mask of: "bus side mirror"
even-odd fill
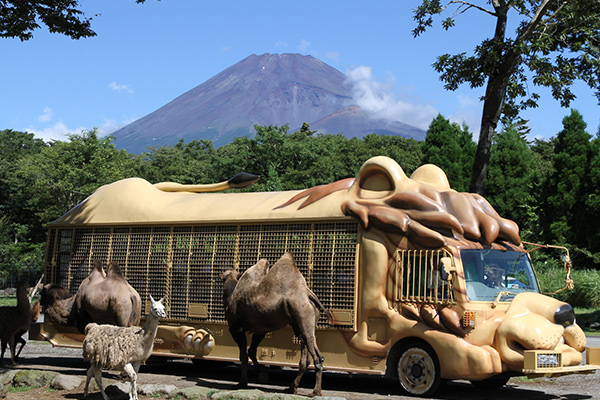
[[[449,257],[442,257],[439,262],[438,266],[438,270],[440,274],[441,279],[445,281],[450,281],[451,279],[451,274],[456,271],[454,265],[453,267],[452,259]]]

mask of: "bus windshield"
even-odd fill
[[[528,254],[523,252],[485,249],[466,249],[460,251],[466,281],[467,295],[471,301],[492,301],[496,300],[500,292],[504,292],[499,301],[510,301],[517,294],[523,292],[535,292],[539,293],[539,289]]]

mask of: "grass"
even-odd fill
[[[14,296],[0,296],[0,307],[3,306],[15,306],[16,304],[16,297]]]

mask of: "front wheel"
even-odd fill
[[[398,365],[398,378],[403,390],[411,395],[420,396],[430,396],[434,394],[440,386],[441,380],[439,362],[432,348],[426,344],[416,343],[412,343],[404,348],[400,355]]]

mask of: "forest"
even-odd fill
[[[30,133],[7,130],[0,131],[0,282],[40,274],[43,265],[46,240],[46,224],[56,219],[83,200],[100,186],[128,177],[141,177],[151,182],[210,183],[227,180],[241,171],[259,175],[261,179],[245,191],[274,191],[306,188],[354,176],[365,161],[374,156],[383,155],[395,159],[409,176],[421,164],[434,163],[445,171],[452,187],[458,191],[468,191],[476,148],[470,130],[439,115],[429,125],[425,142],[401,137],[370,134],[361,139],[315,133],[306,123],[299,131],[290,132],[288,126],[255,126],[255,137],[240,137],[228,144],[215,149],[210,141],[180,141],[176,145],[151,148],[138,156],[116,148],[113,136],[100,137],[95,129],[70,135],[68,141],[51,141],[47,143]],[[527,141],[527,125],[507,123],[493,138],[485,196],[501,215],[518,223],[524,241],[567,246],[570,250],[576,289],[558,294],[561,299],[583,307],[600,307],[600,232],[593,221],[600,221],[600,131],[591,136],[581,114],[573,110],[564,118],[561,130],[552,138]],[[564,286],[564,271],[556,255],[536,254],[534,259],[542,289],[548,293]]]

